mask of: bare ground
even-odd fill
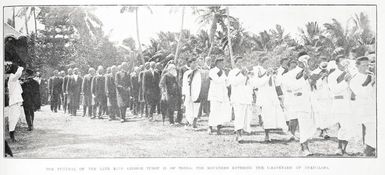
[[[57,113],[53,113],[49,110],[49,106],[44,106],[41,111],[35,112],[35,129],[32,131],[27,131],[24,125],[18,128],[16,135],[17,142],[13,143],[9,142],[14,154],[15,158],[102,158],[125,157],[244,157],[301,157],[300,146],[299,141],[288,141],[289,137],[287,134],[281,131],[276,131],[271,134],[272,143],[264,143],[264,133],[261,127],[257,125],[256,120],[253,120],[252,126],[253,132],[249,135],[245,135],[239,143],[235,141],[232,124],[231,122],[223,130],[223,135],[209,135],[207,132],[207,117],[202,117],[199,121],[198,126],[198,130],[189,129],[182,126],[170,126],[167,121],[163,124],[159,115],[156,122],[151,122],[144,118],[132,118],[128,123],[121,123],[118,121],[109,121],[106,119],[97,119],[91,120],[90,118],[78,116],[74,117],[69,116],[60,111]],[[334,154],[337,150],[336,133],[337,128],[332,128],[331,133],[332,138],[328,140],[320,138],[316,134],[309,144],[310,149],[314,153],[314,157],[339,157]],[[356,138],[350,141],[347,150],[354,156],[361,157],[363,147],[361,138]],[[10,140],[7,134],[5,139]]]

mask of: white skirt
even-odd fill
[[[195,118],[197,118],[199,111],[200,103],[194,103],[193,101],[189,100],[187,102],[187,98],[185,104],[184,102],[185,108],[185,113],[186,119],[190,125],[191,124],[192,124]]]
[[[231,120],[231,107],[229,102],[211,101],[210,102],[210,113],[209,118],[208,125],[213,127],[215,126],[222,125],[227,122],[230,122]]]
[[[252,114],[252,105],[250,104],[233,104],[234,112],[235,115],[234,126],[235,131],[242,129],[247,132],[251,132],[251,126]]]
[[[280,105],[278,104],[270,103],[270,104],[262,106],[261,117],[262,115],[263,124],[263,128],[266,129],[280,129],[287,130],[286,119],[283,111]]]
[[[338,122],[333,116],[331,111],[332,105],[332,100],[324,99],[317,99],[312,105],[312,107],[316,124],[317,127],[321,129],[326,129],[334,125]]]
[[[4,108],[4,114],[7,118],[8,117],[9,130],[10,132],[15,130],[16,126],[20,119],[25,118],[24,110],[22,106],[22,102],[11,105],[11,106]]]
[[[299,131],[300,135],[300,143],[303,143],[307,141],[313,137],[317,131],[314,118],[312,114],[307,112],[298,112],[297,111],[296,116],[298,116]]]

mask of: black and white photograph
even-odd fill
[[[268,4],[264,3],[221,2],[205,3],[124,2],[118,0],[100,3],[85,2],[80,1],[36,2],[8,1],[2,5],[2,78],[1,136],[2,140],[0,174],[17,174],[23,172],[34,174],[127,174],[146,173],[165,174],[171,173],[193,174],[262,173],[289,174],[329,174],[333,172],[355,174],[380,174],[379,160],[383,158],[383,121],[380,111],[382,85],[378,81],[377,67],[381,67],[377,60],[384,45],[379,27],[383,26],[379,14],[382,7],[380,2],[340,3],[297,3],[293,1]]]
[[[88,5],[3,6],[4,118],[4,156],[9,159],[84,158],[223,158],[237,157],[264,158],[319,157],[377,158],[376,43],[377,9],[375,5],[241,5],[200,5]]]

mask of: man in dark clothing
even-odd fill
[[[156,73],[157,77],[155,78],[158,84],[159,84],[160,80],[162,76],[162,72],[163,68],[161,64],[160,63],[156,63],[154,66],[154,69],[157,74]],[[157,92],[158,90],[157,94],[158,92],[158,102],[156,106],[157,110],[157,113],[160,114],[161,114],[161,104],[160,106],[161,102],[160,104],[161,99],[160,101],[161,96],[160,93],[161,95],[160,87],[158,87]]]
[[[140,71],[139,67],[134,67],[133,73],[132,71],[130,78],[131,76],[131,92],[130,94],[133,100],[132,99],[133,105],[133,114],[136,115],[137,115],[140,110],[139,95],[140,86],[139,81],[139,75]]]
[[[68,97],[68,91],[67,89],[68,81],[71,77],[73,73],[72,69],[70,67],[67,71],[67,75],[63,78],[62,90],[63,94],[63,109],[65,114],[67,110],[69,108]]]
[[[82,79],[78,74],[78,69],[76,68],[74,69],[73,70],[74,75],[70,77],[67,84],[68,102],[69,103],[68,108],[69,113],[73,116],[76,116],[76,112],[78,108],[79,109],[80,94],[82,83]]]
[[[64,109],[64,93],[63,89],[61,89],[59,97],[60,98],[58,106],[58,110],[61,110],[61,106],[63,105],[63,111]],[[64,83],[65,73],[64,71],[60,71],[59,74],[60,83],[59,83],[61,87],[62,87]]]
[[[91,86],[91,90],[93,98],[93,115],[95,115],[91,118],[94,119],[97,117],[100,119],[102,119],[102,113],[104,108],[107,104],[107,99],[105,89],[105,83],[104,70],[103,66],[98,66],[97,75],[93,78]],[[98,108],[98,113],[96,113],[96,112]]]
[[[5,153],[4,151],[4,155],[6,158],[8,154],[10,156],[13,157],[13,154],[11,148],[9,146],[7,141],[5,140],[4,139],[4,144],[5,150],[4,148]]]
[[[120,111],[121,121],[121,122],[125,122],[127,121],[125,117],[126,116],[126,112],[129,102],[129,93],[131,84],[130,80],[130,76],[128,72],[128,63],[124,62],[123,62],[121,68],[122,66],[122,70],[117,73],[115,77],[115,81],[117,97],[117,103]]]
[[[25,114],[26,120],[28,127],[29,132],[33,129],[34,113],[36,110],[40,108],[40,97],[39,86],[38,82],[33,79],[33,71],[29,69],[26,70],[26,75],[27,77],[21,85],[23,90],[22,96],[23,98],[23,106]]]
[[[88,116],[91,117],[92,117],[92,99],[91,86],[92,80],[95,75],[95,70],[94,68],[90,68],[88,72],[90,74],[85,75],[83,79],[82,86],[81,94],[83,99],[83,117],[85,117],[88,108]]]
[[[144,113],[145,103],[143,88],[143,81],[144,73],[146,70],[144,66],[142,65],[140,65],[139,68],[138,82],[139,84],[139,95],[138,99],[139,103],[139,111],[141,115],[141,117],[142,117]]]
[[[163,107],[162,105],[162,110],[163,122],[166,116],[168,116],[170,124],[173,125],[174,123],[174,111],[176,111],[178,106],[178,103],[181,97],[180,89],[177,80],[177,73],[175,65],[171,64],[170,64],[167,71],[162,77],[160,81],[159,86],[161,90],[162,98],[161,96]]]
[[[40,91],[41,103],[42,105],[46,105],[48,102],[47,103],[48,97],[48,90],[47,86],[48,88],[47,80],[45,79],[41,79],[40,86]]]
[[[54,72],[54,76],[52,76],[49,80],[48,87],[49,85],[49,93],[50,99],[51,111],[56,112],[57,112],[59,102],[60,98],[59,96],[61,91],[60,80],[60,78],[58,76],[58,70],[55,70]]]
[[[105,88],[107,96],[107,104],[110,120],[115,120],[117,115],[118,117],[119,115],[119,111],[117,103],[117,96],[116,92],[115,77],[117,72],[117,68],[115,65],[110,68],[111,69],[111,73],[107,74],[106,77]]]
[[[153,120],[153,114],[155,111],[155,110],[159,97],[160,94],[158,88],[159,90],[159,84],[156,83],[159,82],[156,78],[159,77],[158,73],[154,71],[150,65],[147,66],[151,67],[145,72],[144,71],[143,82],[143,88],[144,96],[146,103],[145,111],[146,113],[146,117],[149,117],[149,120]],[[150,107],[150,111],[148,111],[148,107]]]

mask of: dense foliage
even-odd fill
[[[219,6],[214,7],[206,7],[194,8],[194,13],[202,26],[207,26],[207,30],[202,29],[196,35],[187,30],[183,30],[179,46],[178,58],[180,64],[193,57],[205,59],[208,63],[218,57],[224,57],[230,63],[228,35],[230,37],[234,56],[242,56],[249,60],[250,65],[256,64],[259,58],[268,57],[272,65],[276,65],[281,58],[293,58],[301,51],[307,51],[313,58],[317,59],[322,56],[331,59],[337,55],[356,56],[361,56],[374,51],[375,41],[375,34],[369,25],[368,16],[363,13],[355,14],[347,23],[345,29],[337,19],[331,19],[329,23],[321,24],[315,21],[307,23],[299,27],[300,38],[294,38],[285,32],[284,27],[277,24],[275,28],[262,31],[258,33],[253,33],[244,29],[241,24],[240,19],[226,15],[226,9]],[[44,26],[44,29],[37,29],[29,34],[29,51],[33,60],[30,66],[43,72],[48,77],[54,69],[66,69],[70,67],[80,67],[84,74],[88,67],[95,67],[99,65],[109,66],[126,61],[136,65],[142,64],[142,58],[146,61],[153,61],[165,63],[173,58],[178,44],[179,32],[159,31],[156,37],[152,38],[149,44],[138,47],[138,38],[125,38],[121,44],[112,43],[104,33],[102,29],[103,24],[93,13],[94,8],[88,7],[39,7],[40,11],[36,14],[35,7],[24,7],[17,17],[29,19],[31,15],[35,15],[34,19]],[[33,8],[33,12],[28,16],[26,8]],[[131,12],[129,8],[125,7],[122,12],[126,11]],[[226,25],[228,18],[231,22]]]

